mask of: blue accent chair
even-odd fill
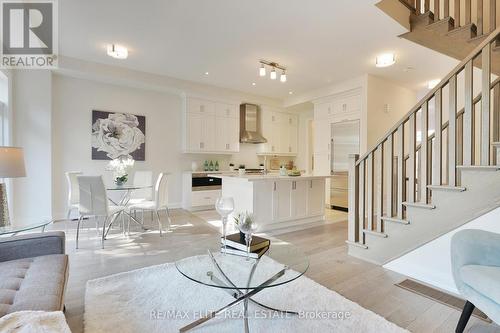
[[[451,245],[451,260],[453,277],[457,287],[461,295],[467,301],[465,305],[455,332],[461,333],[463,332],[475,306],[479,309],[495,322],[500,324],[500,234],[480,230],[470,229],[457,232],[452,238]]]

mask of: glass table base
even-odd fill
[[[248,312],[248,303],[251,302],[256,305],[265,309],[287,315],[298,315],[298,312],[281,310],[270,307],[252,299],[252,297],[284,275],[289,268],[286,266],[271,277],[255,288],[245,293],[240,290],[229,278],[220,267],[212,253],[211,253],[209,249],[208,254],[212,262],[214,267],[221,275],[226,282],[222,281],[214,275],[212,271],[208,271],[207,274],[214,283],[222,287],[236,299],[223,307],[211,312],[207,315],[179,329],[180,332],[186,332],[214,318],[219,314],[243,302],[244,306],[244,322],[245,332],[249,333]],[[260,261],[258,258],[253,264],[248,279],[247,288],[249,287],[256,268]]]

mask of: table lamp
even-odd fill
[[[18,147],[10,147],[0,146],[0,178],[11,178],[24,177],[26,174],[24,162],[24,158],[23,149]],[[10,225],[7,196],[5,183],[2,181],[0,184],[0,227]]]

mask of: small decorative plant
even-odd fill
[[[255,220],[255,218],[253,214],[246,212],[242,212],[237,214],[233,217],[235,225],[239,228],[248,229],[248,227],[251,227]]]
[[[234,167],[234,163],[229,163],[230,168],[231,167]]]
[[[245,169],[245,165],[244,164],[240,164],[239,167],[239,169]]]
[[[113,171],[113,176],[115,184],[119,186],[125,184],[128,180],[128,172],[133,166],[135,161],[129,157],[120,157],[109,162],[108,166],[107,166],[106,170]]]

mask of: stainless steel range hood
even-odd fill
[[[256,144],[261,143],[265,143],[268,141],[261,135],[260,123],[260,119],[259,106],[252,104],[240,104],[240,143],[252,143]]]

